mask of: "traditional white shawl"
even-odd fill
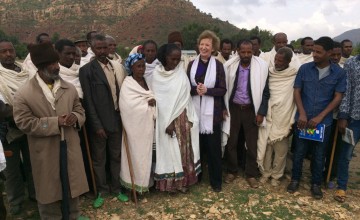
[[[205,96],[194,95],[192,98],[195,108],[198,117],[200,122],[200,134],[213,134],[213,124],[214,102],[214,96],[209,96],[203,95]],[[207,69],[204,81],[204,85],[208,88],[214,88],[216,80],[216,61],[214,56],[211,56]],[[190,73],[190,81],[193,86],[197,86],[195,79],[196,72],[198,67],[198,65],[200,58],[199,54],[194,61],[191,68]]]
[[[301,64],[303,64],[308,63],[313,61],[313,55],[312,53],[308,54],[299,53],[301,54],[297,54],[297,56]]]
[[[256,56],[252,56],[250,66],[250,83],[252,99],[255,111],[257,113],[261,104],[262,100],[262,96],[264,88],[265,87],[268,74],[268,66],[266,62],[262,59]],[[234,83],[237,73],[238,68],[240,63],[240,56],[234,56],[225,63],[224,66],[226,78],[227,91],[224,98],[226,107],[229,110],[230,97],[233,89]],[[223,130],[222,146],[226,146],[228,138],[230,134],[230,124],[231,116],[229,112],[229,117],[227,117],[223,123],[222,132]],[[266,126],[266,118],[265,118],[261,126]]]
[[[191,98],[190,92],[191,88],[187,77],[182,65],[178,65],[174,70],[166,71],[162,65],[159,65],[154,68],[152,86],[157,103],[156,138],[156,164],[155,173],[160,176],[168,174],[175,174],[182,173],[183,171],[179,146],[177,138],[171,138],[165,131],[172,121],[175,119],[185,110],[189,121],[192,123],[191,136],[192,147],[194,158],[194,165],[200,160],[199,143],[199,137],[198,120]]]
[[[261,127],[259,128],[257,157],[257,161],[260,167],[262,167],[264,160],[267,144],[272,144],[282,140],[290,134],[291,127],[294,122],[294,118],[296,111],[296,107],[293,96],[293,87],[298,68],[289,66],[291,67],[281,71],[277,71],[273,68],[269,68],[269,83],[270,97],[268,106],[268,110],[266,120],[266,127]]]
[[[16,71],[5,68],[0,64],[0,92],[4,98],[4,103],[8,104],[12,106],[13,104],[13,97],[15,93],[29,78],[29,73],[23,70],[22,66],[19,62],[15,61],[15,65],[21,68],[22,70],[20,73],[16,72]]]
[[[269,68],[274,67],[274,62],[276,53],[275,48],[274,46],[271,51],[263,53],[261,53],[259,57],[265,60],[268,64]],[[298,58],[294,52],[293,51],[292,61],[291,59],[290,66],[296,67],[298,69],[301,65],[301,64]]]
[[[33,63],[31,59],[30,53],[29,53],[23,62],[22,66],[23,70],[29,73],[29,78],[31,78],[36,75],[38,69],[36,67]]]
[[[83,99],[83,93],[80,82],[79,77],[79,68],[80,66],[74,63],[70,68],[65,67],[59,64],[60,68],[60,75],[62,79],[74,85],[78,93],[79,98]]]
[[[114,54],[109,54],[108,56],[114,61],[116,61],[120,63],[121,64],[122,63],[122,59],[120,55],[115,52]]]
[[[218,51],[217,54],[216,59],[222,63],[224,64],[226,61],[224,57],[222,55],[220,51]]]
[[[94,52],[92,50],[90,46],[87,50],[88,53],[87,54],[85,57],[81,57],[80,67],[81,67],[90,62],[95,56]]]
[[[160,61],[157,59],[155,59],[151,64],[145,63],[146,67],[144,77],[147,83],[147,85],[152,85],[152,78],[153,72],[156,66],[160,64]]]
[[[113,68],[114,70],[115,77],[119,87],[120,90],[121,88],[121,86],[124,80],[127,75],[126,71],[124,66],[117,61],[112,60],[108,59],[108,60]]]
[[[61,85],[60,80],[55,80],[52,91],[40,77],[39,74],[36,74],[35,76],[38,83],[41,88],[46,99],[50,104],[53,110],[55,110],[55,100],[56,94]]]
[[[149,106],[148,101],[155,98],[153,92],[150,90],[147,91],[143,88],[130,76],[127,76],[124,80],[119,99],[119,105],[122,121],[122,123],[127,135],[127,140],[134,172],[134,180],[137,192],[148,191],[152,162],[152,150],[154,130],[155,116],[156,108]],[[121,169],[120,176],[122,184],[127,188],[131,188],[131,179],[129,169],[128,160],[125,147],[124,138],[124,132],[123,134],[123,138],[121,160]]]
[[[6,161],[4,153],[3,146],[1,140],[0,141],[0,172],[4,170],[6,167]],[[0,93],[0,100],[4,102],[5,102],[5,101],[2,95]]]

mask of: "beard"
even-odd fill
[[[52,73],[51,74],[48,70],[44,69],[43,72],[44,76],[51,80],[56,80],[60,79],[59,70],[56,70]]]

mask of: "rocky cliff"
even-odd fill
[[[168,33],[174,30],[179,30],[191,23],[197,23],[215,26],[219,27],[224,36],[230,36],[236,33],[239,29],[227,22],[212,18],[210,14],[203,13],[187,0],[75,0],[0,0],[0,28],[9,34],[17,36],[21,41],[28,42],[33,42],[37,34],[44,32],[51,34],[58,33],[63,38],[65,37],[73,40],[83,38],[88,31],[93,30],[97,30],[110,35],[116,38],[119,44],[126,46],[148,39],[153,39],[161,44],[166,41]]]

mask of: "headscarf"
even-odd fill
[[[125,67],[128,73],[128,75],[132,75],[132,71],[131,68],[136,62],[140,60],[145,59],[145,56],[144,55],[139,53],[137,53],[130,55],[125,61]]]

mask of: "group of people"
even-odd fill
[[[44,33],[37,36],[36,43],[28,46],[29,54],[23,63],[15,61],[16,53],[11,41],[0,40],[0,96],[1,142],[6,153],[5,186],[11,214],[15,215],[21,212],[25,194],[23,173],[27,184],[29,198],[37,202],[41,219],[62,219],[65,198],[72,220],[79,217],[79,196],[87,192],[92,185],[96,196],[93,204],[95,208],[101,207],[109,194],[113,195],[120,201],[129,201],[125,189],[136,191],[138,198],[152,187],[171,194],[188,192],[190,186],[203,180],[204,169],[208,171],[210,186],[214,192],[221,192],[223,182],[229,184],[237,178],[240,164],[244,167],[245,178],[251,188],[256,188],[270,180],[274,187],[278,186],[285,171],[286,161],[291,146],[292,158],[292,179],[286,190],[291,193],[298,190],[301,177],[303,160],[310,151],[312,168],[311,193],[315,199],[321,199],[323,195],[321,189],[324,167],[331,166],[328,155],[333,145],[330,139],[337,131],[344,135],[346,128],[353,131],[355,144],[360,138],[359,92],[360,80],[360,55],[352,57],[348,39],[338,44],[328,37],[321,37],[315,41],[309,37],[303,38],[301,53],[296,55],[287,45],[287,36],[283,33],[275,34],[273,40],[274,46],[270,52],[261,52],[261,39],[255,36],[247,40],[240,40],[235,47],[229,39],[220,40],[212,31],[206,30],[198,36],[198,55],[193,57],[182,54],[183,40],[180,32],[174,31],[168,35],[168,42],[158,48],[157,43],[150,39],[133,49],[127,58],[121,58],[116,52],[116,42],[113,37],[93,31],[89,32],[86,39],[73,42],[67,39],[62,39],[52,44],[48,34]],[[342,142],[339,135],[336,147],[339,153],[332,177],[337,177],[337,187],[334,198],[341,202],[345,202],[349,165],[355,145]],[[298,134],[308,129],[314,129],[322,123],[325,128],[322,141],[303,139]],[[61,178],[64,169],[60,164],[64,159],[60,142],[66,140],[67,179]],[[227,168],[223,179],[223,157]],[[64,196],[64,184],[69,194]]]

